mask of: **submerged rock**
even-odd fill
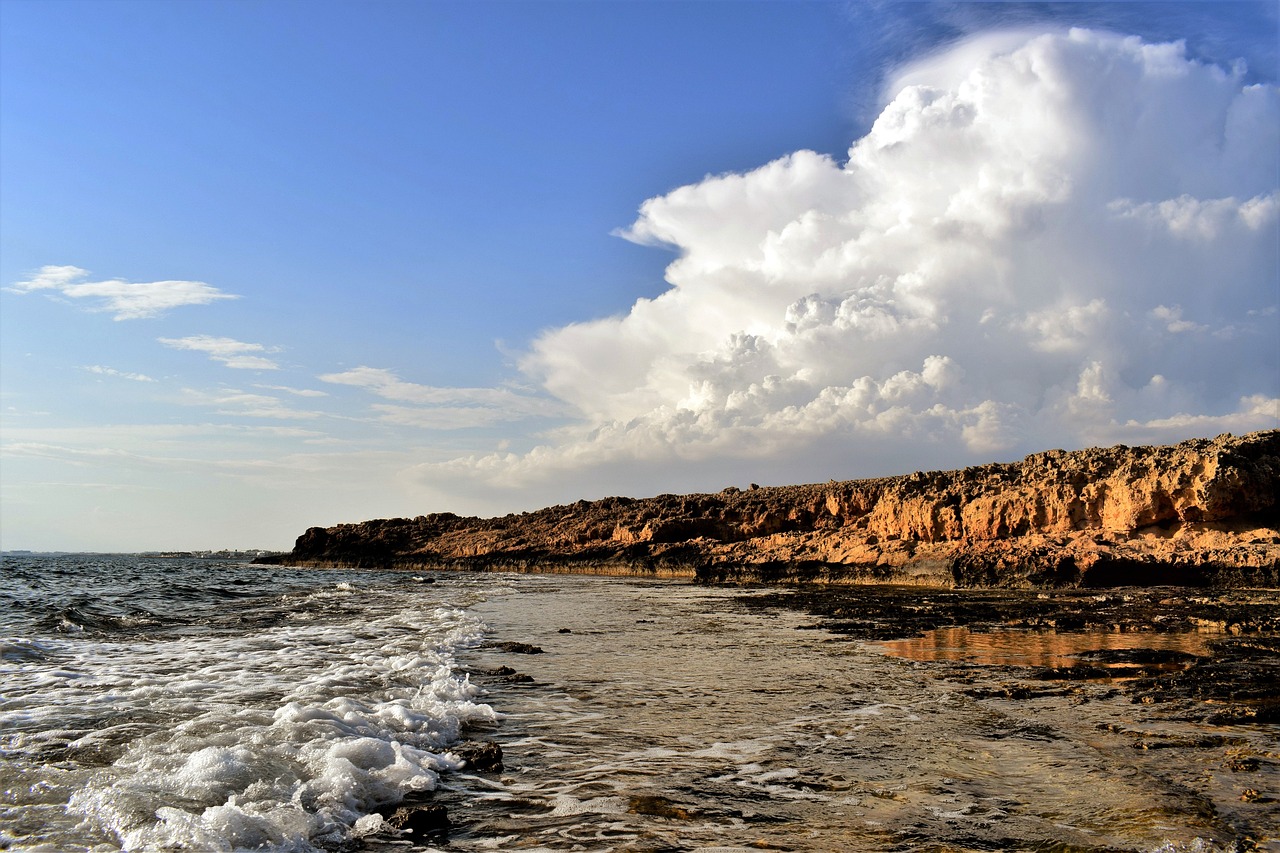
[[[490,519],[466,518],[446,513],[310,529],[299,537],[292,552],[262,561],[295,565],[566,572],[695,578],[707,582],[885,582],[948,586],[1080,586],[1161,585],[1280,586],[1280,536],[1277,507],[1280,484],[1280,430],[1226,436],[1159,447],[1118,447],[1036,453],[1021,461],[885,478],[635,499],[615,497]]]
[[[385,824],[415,844],[427,841],[438,841],[447,839],[451,824],[445,806],[436,803],[399,806],[385,818]]]
[[[541,647],[521,642],[510,641],[491,644],[487,647],[510,653],[528,655],[542,654],[544,651]]]
[[[665,797],[656,795],[632,795],[628,801],[628,812],[632,814],[638,814],[661,817],[669,819],[686,821],[701,817],[701,813],[693,806],[677,803]]]
[[[457,745],[451,748],[451,752],[466,761],[465,769],[474,772],[480,772],[499,771],[504,769],[503,760],[503,753],[500,745],[494,742],[481,742],[469,741]]]

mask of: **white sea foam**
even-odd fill
[[[434,790],[440,772],[459,768],[460,760],[446,751],[466,723],[496,718],[467,677],[454,673],[454,653],[479,642],[484,627],[465,611],[390,592],[369,592],[346,583],[293,599],[283,625],[238,632],[195,631],[126,642],[97,642],[73,636],[36,645],[7,642],[16,652],[4,658],[5,696],[0,702],[0,745],[13,760],[0,770],[0,790],[48,773],[51,757],[71,770],[57,778],[66,804],[62,827],[43,836],[61,839],[58,849],[196,849],[213,851],[262,848],[305,852],[381,826],[372,812],[413,792]],[[40,850],[41,835],[8,833],[3,840],[11,849]],[[303,622],[297,607],[325,616]],[[56,670],[41,658],[57,657]]]

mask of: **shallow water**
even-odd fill
[[[973,698],[972,687],[999,686],[1017,672],[1008,666],[903,659],[812,627],[809,616],[741,606],[742,591],[627,579],[568,576],[437,574],[432,585],[404,573],[337,572],[116,558],[5,561],[0,653],[0,847],[15,850],[408,850],[411,845],[387,832],[376,812],[407,797],[431,796],[448,808],[453,829],[437,850],[1150,850],[1279,849],[1280,734],[1274,726],[1201,727],[1132,703],[1109,685],[1075,685],[1072,693],[1043,691],[1023,700]],[[460,737],[499,741],[506,753],[504,771],[470,774],[450,748]],[[545,652],[530,656],[492,646],[502,642],[534,643]],[[534,680],[514,685],[489,672],[512,668]]]
[[[997,666],[1068,668],[1084,665],[1097,666],[1097,662],[1089,659],[1088,652],[1146,649],[1192,656],[1209,655],[1209,639],[1222,632],[1132,633],[1116,631],[1071,632],[1019,631],[975,631],[962,627],[934,629],[919,637],[880,642],[879,646],[889,654],[918,661],[952,661]],[[1156,664],[1158,668],[1170,671],[1185,668],[1185,662]],[[1103,667],[1125,666],[1102,662]]]
[[[476,609],[495,636],[537,644],[545,654],[469,653],[463,659],[479,669],[510,666],[535,678],[535,685],[490,685],[487,699],[507,715],[492,734],[506,749],[506,771],[457,786],[450,807],[458,822],[448,850],[515,849],[574,850],[1001,850],[1012,849],[1233,850],[1240,846],[1278,847],[1275,805],[1240,802],[1245,784],[1280,793],[1274,762],[1245,778],[1222,767],[1235,754],[1277,755],[1276,727],[1204,727],[1160,718],[1152,708],[1132,704],[1105,685],[1076,687],[1081,693],[1016,701],[969,698],[962,689],[1004,677],[1005,669],[969,669],[964,683],[939,679],[934,665],[887,656],[878,644],[853,642],[812,628],[802,614],[742,608],[734,591],[661,583],[556,576],[512,578]]]

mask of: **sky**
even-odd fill
[[[561,2],[0,0],[0,548],[37,550],[286,549],[307,527],[446,511],[487,516],[588,499],[859,478],[1017,459],[1042,449],[1165,442],[1280,427],[1280,106],[1277,3]]]

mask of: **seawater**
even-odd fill
[[[1107,684],[1013,701],[979,697],[1011,676],[1005,667],[971,667],[940,678],[938,664],[890,656],[880,644],[854,642],[819,629],[804,614],[742,607],[740,590],[621,578],[300,570],[189,560],[71,557],[4,560],[0,678],[0,847],[12,850],[639,851],[1081,850],[1219,851],[1280,849],[1280,738],[1276,726],[1203,726],[1130,701]],[[378,809],[427,792],[447,808],[453,824],[449,837],[416,847],[386,831]],[[472,774],[449,749],[462,738],[495,740],[504,748],[504,770]],[[489,641],[532,643],[540,654],[520,654]],[[1257,769],[1237,774],[1238,758],[1250,758]],[[515,669],[532,681],[503,681]]]
[[[412,576],[276,568],[208,561],[76,556],[5,558],[0,573],[0,847],[16,850],[331,850],[377,827],[376,808],[437,786],[440,776],[461,764],[448,750],[466,724],[496,718],[466,675],[457,673],[457,654],[481,642],[484,625],[466,609],[477,596],[465,588],[416,583]]]
[[[490,685],[487,699],[506,715],[494,735],[503,743],[507,767],[500,776],[458,786],[455,812],[465,829],[453,838],[448,850],[723,851],[1213,851],[1280,850],[1280,728],[1273,725],[1207,726],[1134,701],[1110,684],[1088,684],[1060,690],[1045,682],[1027,699],[989,698],[1026,671],[998,666],[940,664],[888,655],[882,643],[852,641],[820,629],[807,614],[743,606],[749,591],[622,579],[545,576],[508,578],[475,607],[494,633],[536,644],[544,653],[526,656],[481,649],[468,653],[479,669],[506,665],[533,677],[533,684]],[[1238,758],[1256,759],[1256,769],[1243,774],[1231,768]]]

